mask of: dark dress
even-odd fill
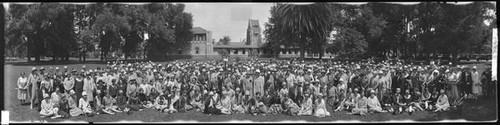
[[[59,107],[59,111],[58,112],[61,116],[66,117],[70,117],[69,110],[69,105],[67,100],[63,99],[60,101]]]
[[[81,98],[82,98],[83,87],[84,83],[83,79],[77,80],[79,79],[75,79],[74,89],[77,99],[78,100]],[[77,100],[77,105],[79,105],[79,100],[78,102]]]
[[[212,114],[217,115],[221,114],[221,110],[216,108],[215,107],[215,103],[216,101],[212,99],[214,98],[209,97],[211,98],[207,98],[206,103],[203,105],[205,105],[205,109],[204,113],[207,114]],[[214,102],[211,107],[210,105],[210,101],[213,101]]]
[[[108,92],[111,96],[111,97],[115,98],[117,95],[118,91],[118,87],[116,86],[108,86]]]

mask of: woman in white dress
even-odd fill
[[[325,117],[330,116],[330,113],[327,111],[325,102],[324,98],[326,98],[327,97],[322,95],[324,94],[318,93],[318,96],[316,102],[316,107],[315,111],[314,116],[319,117]]]
[[[51,117],[49,116],[59,117],[58,113],[57,115],[58,110],[59,109],[54,107],[54,104],[51,100],[50,102],[50,98],[49,94],[45,94],[47,93],[43,94],[44,100],[42,100],[41,105],[40,116],[43,117]]]
[[[310,95],[306,93],[305,96],[305,98],[303,102],[300,110],[299,111],[298,115],[312,115],[313,106],[312,102],[312,98],[309,96]]]
[[[18,91],[18,92],[17,96],[20,101],[21,104],[24,104],[27,98],[28,86],[27,81],[28,81],[26,76],[24,72],[20,74],[20,76],[17,81]]]
[[[482,96],[482,84],[480,79],[481,75],[478,73],[477,68],[476,66],[473,66],[473,71],[471,72],[472,80],[473,84],[472,82],[472,93],[474,94],[473,99],[477,100],[479,96]]]

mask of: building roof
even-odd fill
[[[243,42],[230,42],[228,43],[230,44],[226,45],[221,44],[217,45],[218,44],[214,45],[214,48],[260,48],[259,46],[253,45],[247,45]]]
[[[193,27],[191,30],[192,33],[193,31],[193,34],[204,34],[208,32],[208,31],[200,27]]]

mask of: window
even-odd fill
[[[244,48],[243,50],[242,48],[242,54],[245,54],[246,53]]]
[[[180,47],[178,50],[178,54],[182,54],[182,49]]]
[[[238,49],[235,49],[233,53],[236,54],[238,54]]]
[[[199,47],[196,47],[195,49],[195,53],[198,54],[199,54]]]

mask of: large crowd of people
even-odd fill
[[[39,111],[41,117],[60,118],[76,117],[81,115],[90,117],[101,114],[131,113],[148,109],[169,114],[193,110],[211,115],[226,115],[243,113],[254,115],[279,114],[325,117],[344,111],[354,115],[367,115],[375,113],[391,113],[395,115],[420,111],[428,111],[437,112],[449,110],[454,107],[462,105],[465,100],[473,100],[486,96],[494,96],[496,85],[491,79],[491,71],[489,67],[480,75],[477,68],[450,64],[446,65],[431,64],[427,65],[404,64],[400,62],[382,62],[378,63],[364,62],[307,61],[285,60],[249,60],[247,61],[207,61],[203,62],[189,61],[177,61],[161,63],[147,62],[126,63],[119,61],[109,63],[105,66],[91,69],[84,66],[70,69],[66,66],[59,68],[33,67],[30,74],[21,73],[17,81],[18,97],[21,103],[31,102],[30,108]]]

